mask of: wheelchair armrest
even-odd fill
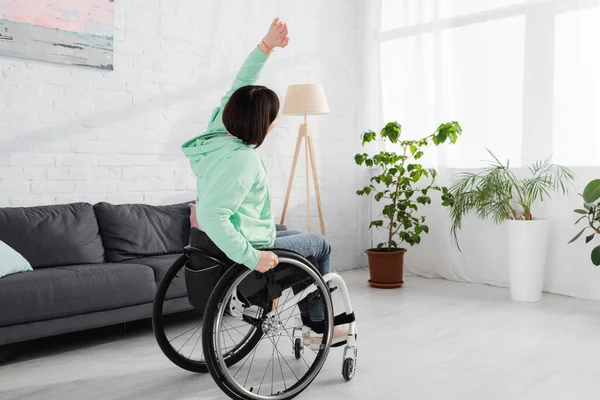
[[[206,258],[223,266],[228,267],[229,265],[226,261],[215,257],[207,252],[201,249],[187,245],[184,249],[184,252],[190,259],[189,254],[193,253],[198,254]]]

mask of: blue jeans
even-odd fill
[[[276,238],[274,244],[274,248],[285,249],[293,251],[298,253],[305,257],[312,257],[316,259],[317,265],[322,276],[330,272],[330,258],[331,248],[326,238],[320,234],[312,233],[302,233],[298,231],[289,230],[287,231],[277,231]],[[300,306],[303,315],[307,314],[312,322],[319,322],[324,320],[324,313],[322,301],[318,298],[309,300],[307,310]]]

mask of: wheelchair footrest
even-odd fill
[[[303,315],[301,317],[304,325],[312,329],[316,333],[323,334],[325,330],[324,322],[313,322],[307,317]],[[344,313],[334,317],[334,326],[336,326],[351,323],[355,321],[355,313],[348,314]]]

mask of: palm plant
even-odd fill
[[[451,205],[452,235],[458,246],[457,233],[462,227],[463,220],[466,215],[473,213],[482,219],[492,219],[496,224],[506,220],[533,220],[532,208],[534,203],[551,197],[551,193],[559,192],[565,195],[568,191],[568,183],[574,180],[574,173],[567,168],[553,163],[549,160],[540,161],[536,162],[528,168],[529,176],[520,178],[510,168],[510,162],[503,164],[489,149],[488,151],[493,159],[487,167],[478,172],[464,172],[457,175],[453,178],[450,190],[452,200]]]

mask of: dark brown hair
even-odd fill
[[[239,138],[246,144],[253,145],[257,148],[262,144],[268,132],[269,128],[278,115],[280,103],[277,94],[273,91],[263,86],[245,86],[238,89],[232,94],[223,111],[223,121],[224,125],[230,134]]]

